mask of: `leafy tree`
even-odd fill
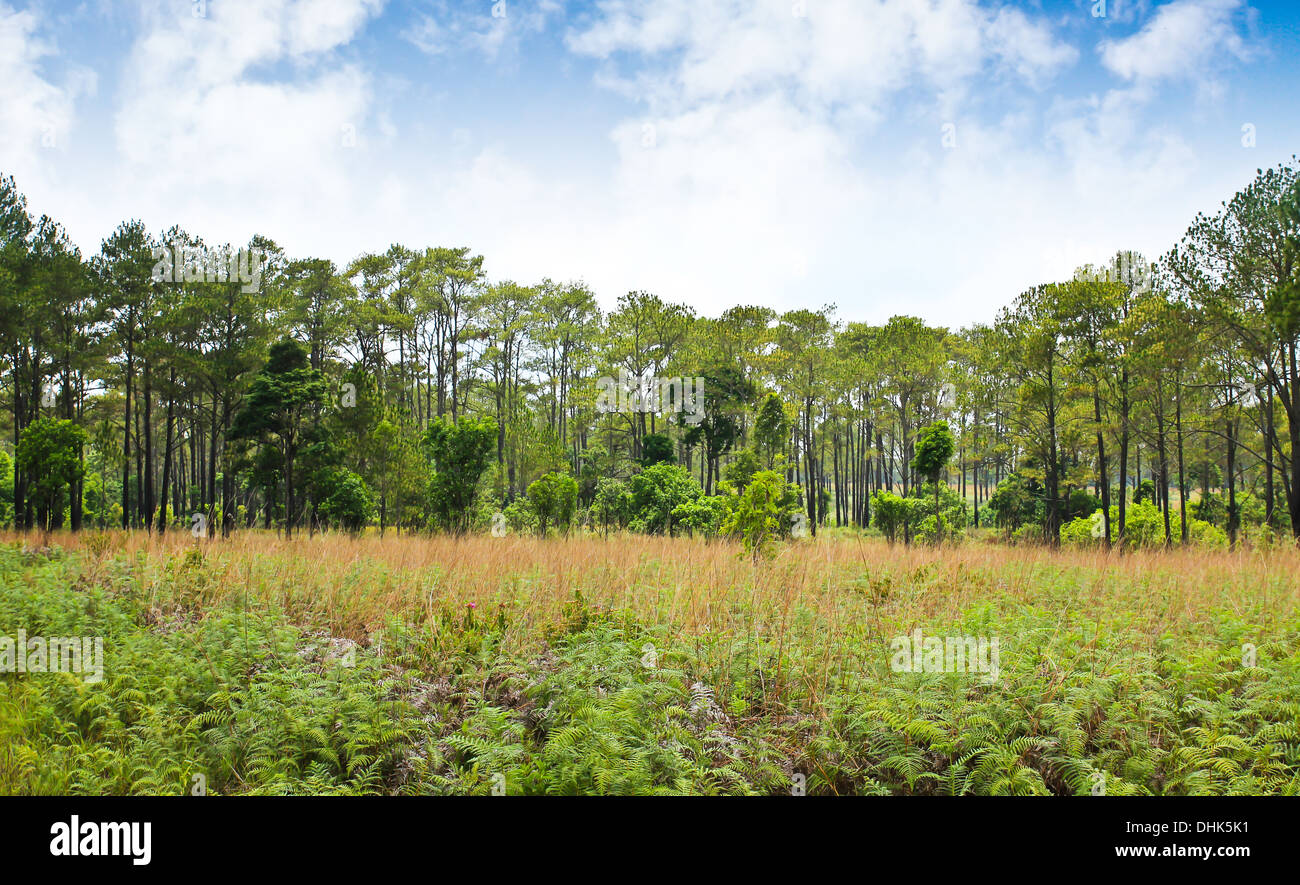
[[[996,524],[1004,528],[1008,535],[1027,523],[1037,521],[1043,509],[1043,497],[1041,484],[1018,473],[1013,473],[999,484],[988,502],[989,509],[994,512]]]
[[[43,531],[50,531],[61,522],[65,487],[72,490],[83,477],[82,451],[87,439],[85,431],[69,420],[42,417],[28,425],[23,431],[18,444],[15,461],[17,469],[22,470],[30,478],[32,493],[38,505],[38,524]]]
[[[1087,284],[1075,281],[1067,284],[1038,286],[1021,294],[1012,307],[1001,311],[997,325],[998,357],[1014,380],[1013,401],[1009,403],[1007,411],[1027,449],[1041,467],[1045,492],[1045,518],[1042,535],[1050,545],[1059,544],[1059,528],[1061,523],[1062,427],[1067,410],[1068,364],[1064,354],[1066,344],[1062,319],[1058,306],[1067,297],[1069,288]]]
[[[641,463],[644,467],[662,463],[675,463],[676,459],[673,453],[673,445],[671,439],[665,434],[648,434],[643,438]]]
[[[710,538],[725,534],[724,530],[728,520],[731,516],[736,498],[733,494],[721,494],[712,496],[704,495],[675,507],[672,514],[674,524],[686,529],[690,534]]]
[[[540,535],[545,536],[549,524],[553,524],[561,527],[567,532],[573,518],[577,499],[577,482],[571,475],[557,473],[548,473],[529,485],[526,495],[538,519]]]
[[[699,483],[683,468],[674,464],[661,463],[648,467],[640,473],[632,477],[629,483],[631,518],[633,528],[653,534],[673,533],[672,513],[678,506],[696,500],[703,492]]]
[[[468,530],[474,504],[478,494],[479,481],[488,466],[498,431],[496,420],[489,416],[478,419],[462,415],[454,424],[444,419],[431,423],[423,438],[424,448],[434,468],[429,484],[428,494],[431,512],[441,528],[462,535]]]
[[[772,469],[777,454],[783,451],[791,429],[792,422],[779,395],[770,391],[763,399],[757,414],[754,431],[754,439],[759,452],[766,455],[765,463],[767,469]]]
[[[909,507],[907,499],[883,489],[875,492],[872,499],[872,520],[877,529],[884,533],[891,544],[895,542],[897,533],[904,528],[910,517]]]
[[[921,429],[918,439],[914,456],[911,462],[912,469],[919,474],[928,478],[934,487],[934,517],[936,521],[937,539],[941,539],[941,530],[939,506],[939,478],[947,466],[955,450],[955,440],[946,421],[937,421]]]
[[[1267,461],[1282,471],[1293,537],[1300,542],[1300,471],[1295,453],[1300,451],[1300,167],[1293,162],[1259,172],[1254,180],[1212,216],[1199,213],[1181,240],[1160,263],[1168,283],[1200,310],[1213,331],[1234,341],[1248,360],[1249,374],[1259,376],[1268,391],[1266,401],[1281,405],[1289,447],[1272,419],[1265,421],[1263,446],[1270,452]]]
[[[326,385],[322,374],[309,366],[306,351],[295,341],[285,338],[272,347],[266,365],[254,380],[245,402],[235,418],[231,433],[232,440],[253,440],[263,447],[274,447],[278,452],[284,475],[285,531],[290,536],[299,518],[296,507],[295,462],[307,428],[325,401]]]
[[[745,550],[757,561],[762,556],[771,556],[778,539],[789,537],[799,508],[798,487],[787,482],[784,477],[772,471],[759,471],[736,501],[723,527],[724,533],[739,535]]]
[[[323,498],[320,505],[320,514],[326,520],[340,526],[352,534],[358,534],[372,520],[374,508],[373,494],[361,476],[344,468],[331,470],[322,484]]]
[[[743,492],[755,475],[761,468],[757,454],[751,450],[746,449],[739,452],[734,460],[730,462],[724,470],[724,480],[737,490]]]
[[[632,503],[632,497],[626,482],[612,477],[602,477],[598,482],[591,509],[591,514],[604,528],[607,536],[610,524],[615,524],[621,529],[626,526],[630,518]]]

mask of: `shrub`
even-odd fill
[[[885,490],[877,490],[872,497],[872,523],[893,543],[899,530],[904,529],[909,516],[909,509],[906,501],[900,496]]]
[[[759,458],[753,451],[746,449],[737,453],[735,457],[723,470],[723,478],[739,491],[743,492],[747,485],[751,482],[754,475],[760,468]]]
[[[1094,534],[1097,523],[1097,518],[1102,513],[1098,510],[1094,516],[1081,516],[1063,524],[1061,528],[1060,536],[1062,545],[1079,546],[1086,546],[1101,542]]]
[[[701,496],[702,490],[699,484],[684,467],[665,463],[649,466],[632,478],[629,484],[630,498],[631,525],[634,530],[655,534],[666,532],[672,533],[672,515],[675,508],[683,504],[691,502]]]
[[[434,469],[428,485],[429,508],[436,522],[445,529],[458,533],[467,532],[472,515],[480,478],[488,466],[491,450],[497,439],[498,429],[495,420],[489,416],[478,420],[463,415],[455,425],[447,421],[436,421],[430,425],[423,438],[423,444]]]
[[[526,492],[527,499],[537,517],[538,533],[545,536],[549,524],[553,524],[567,532],[572,522],[577,500],[577,483],[573,477],[566,474],[552,472],[547,474],[530,484]]]
[[[626,483],[613,477],[602,477],[597,483],[594,497],[589,512],[593,525],[598,525],[606,529],[612,524],[621,530],[626,526],[631,516],[632,497]]]
[[[1088,517],[1099,510],[1101,503],[1099,499],[1084,489],[1073,489],[1067,498],[1063,519],[1067,521],[1079,518]]]
[[[647,466],[663,463],[675,463],[676,459],[674,454],[672,441],[666,434],[645,434],[642,443],[642,465]]]
[[[787,482],[783,476],[771,471],[759,471],[754,477],[743,493],[739,496],[723,528],[724,533],[740,535],[745,548],[753,557],[770,554],[777,539],[789,537],[799,512],[799,488]]]
[[[672,514],[673,521],[693,535],[714,536],[721,534],[735,504],[736,497],[731,495],[721,495],[703,496],[675,507]]]
[[[323,484],[325,496],[321,502],[320,513],[324,519],[354,534],[359,532],[373,519],[374,507],[373,494],[362,478],[351,470],[337,469],[330,472],[327,481]]]
[[[937,492],[934,483],[916,488],[906,501],[908,506],[909,526],[914,538],[924,542],[937,542],[945,538],[955,538],[963,533],[968,523],[968,511],[965,503],[947,483],[939,482]],[[936,496],[939,503],[937,515],[937,532],[935,504]]]
[[[995,515],[995,523],[1013,536],[1016,530],[1029,523],[1035,523],[1035,529],[1043,524],[1045,514],[1042,485],[1035,479],[1023,477],[1015,472],[1000,482],[986,505]]]

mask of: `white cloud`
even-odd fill
[[[65,146],[74,122],[76,98],[95,91],[96,79],[93,73],[74,66],[60,85],[42,71],[43,61],[57,57],[55,44],[38,36],[41,23],[33,11],[18,11],[0,1],[0,172],[17,176],[20,187],[29,187],[34,179],[47,177],[48,166],[41,162],[41,153],[61,150]]]
[[[1219,67],[1215,62],[1226,55],[1239,60],[1250,58],[1249,48],[1237,29],[1233,18],[1244,8],[1243,0],[1176,0],[1158,8],[1138,33],[1122,40],[1104,41],[1098,47],[1102,62],[1109,70],[1129,81],[1157,81],[1165,79],[1200,79]]]
[[[984,310],[951,284],[956,278],[985,293],[1000,269],[996,239],[1020,230],[1023,212],[997,217],[990,205],[1037,203],[1047,191],[1041,178],[1052,174],[1033,155],[1020,127],[1015,133],[981,125],[988,75],[996,69],[1035,89],[1077,60],[1077,50],[1055,37],[1048,26],[1011,7],[989,9],[964,0],[905,0],[868,4],[843,0],[698,3],[691,0],[606,0],[566,39],[572,51],[606,60],[602,80],[645,102],[647,117],[626,120],[612,131],[620,155],[610,222],[593,251],[593,282],[615,289],[644,286],[712,311],[741,300],[786,307],[837,300],[856,317],[951,304],[947,317],[968,319]],[[942,150],[940,125],[955,120],[959,150]],[[948,254],[935,261],[939,231],[949,232]],[[918,125],[933,136],[916,139]]]
[[[491,60],[516,53],[523,38],[543,31],[551,18],[563,12],[563,4],[557,0],[480,0],[472,5],[448,0],[433,0],[426,11],[419,12],[415,21],[403,33],[403,37],[426,54],[435,55],[464,50],[474,51]]]
[[[381,4],[376,0],[225,0],[206,4],[204,17],[191,16],[189,6],[147,5],[142,14],[144,31],[128,55],[115,122],[117,145],[125,165],[117,173],[136,187],[120,201],[162,225],[178,222],[200,234],[236,237],[300,226],[302,218],[318,217],[356,195],[349,173],[376,126],[369,128],[369,77],[357,66],[341,62],[331,53],[351,40]],[[277,77],[268,72],[287,64],[291,73]]]
[[[986,32],[993,46],[993,50],[1007,66],[1028,82],[1035,83],[1074,63],[1079,56],[1074,46],[1056,41],[1046,23],[1032,21],[1016,8],[1003,6],[988,24]]]

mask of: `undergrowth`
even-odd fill
[[[356,641],[334,633],[338,614],[277,606],[276,592],[249,592],[194,550],[153,560],[139,553],[98,558],[0,545],[0,636],[101,636],[105,648],[102,682],[71,673],[0,674],[0,794],[702,794],[706,795],[885,794],[1300,794],[1300,625],[1292,614],[1277,618],[1265,602],[1238,599],[1153,638],[1128,614],[1143,588],[1122,588],[1078,616],[1079,588],[1064,580],[1031,599],[1000,597],[992,580],[984,601],[923,625],[928,634],[1002,637],[998,677],[962,673],[897,673],[889,667],[889,637],[911,631],[924,607],[928,573],[866,574],[844,590],[831,614],[794,602],[783,611],[780,631],[739,604],[728,616],[737,629],[687,631],[667,616],[656,621],[619,607],[592,603],[576,587],[555,616],[521,634],[517,586],[506,587],[496,607],[457,606],[445,598],[417,612],[396,611]]]

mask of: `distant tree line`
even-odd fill
[[[0,520],[21,530],[118,526],[160,532],[201,523],[212,534],[258,525],[279,530],[568,530],[579,522],[590,529],[737,534],[760,549],[772,538],[832,526],[874,526],[893,539],[936,538],[981,524],[1054,544],[1092,518],[1091,538],[1105,546],[1129,540],[1136,507],[1143,507],[1143,536],[1165,544],[1191,543],[1200,523],[1218,527],[1228,539],[1300,536],[1300,495],[1295,460],[1300,433],[1300,189],[1294,160],[1263,172],[1212,215],[1197,215],[1178,244],[1156,261],[1126,251],[1020,294],[990,322],[953,331],[904,315],[878,326],[836,319],[834,306],[784,312],[743,304],[711,318],[647,292],[628,292],[606,313],[583,283],[493,281],[470,248],[389,248],[340,267],[322,258],[293,259],[264,235],[237,246],[261,261],[256,284],[212,266],[210,245],[178,227],[153,235],[137,220],[122,223],[92,256],[83,256],[54,219],[32,216],[13,178],[0,178],[0,397],[8,425],[0,455]],[[668,378],[699,379],[699,415],[687,422],[677,393],[655,400],[655,410],[608,406],[601,385],[624,369],[634,386]]]

